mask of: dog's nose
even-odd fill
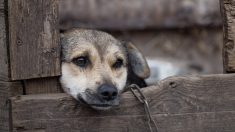
[[[117,88],[114,87],[114,86],[106,84],[101,85],[98,89],[98,93],[101,98],[107,101],[110,101],[116,99],[118,93]]]

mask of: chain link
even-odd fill
[[[144,95],[140,89],[138,85],[134,84],[132,84],[128,86],[128,90],[129,88],[130,90],[135,97],[143,104],[144,104],[144,107],[146,115],[148,119],[148,126],[150,130],[150,132],[154,132],[158,132],[157,126],[155,121],[154,120],[152,115],[150,111],[149,105],[147,99]],[[150,124],[153,124],[155,131],[153,131],[152,125]],[[136,94],[138,93],[139,95]]]

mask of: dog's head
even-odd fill
[[[124,89],[127,83],[128,79],[128,75],[131,68],[131,73],[133,73],[138,77],[143,79],[149,76],[149,69],[145,59],[136,47],[130,43],[122,43],[110,35],[106,33],[100,31],[90,30],[79,29],[75,30],[72,30],[62,34],[61,36],[62,52],[62,74],[60,80],[62,87],[66,92],[74,97],[74,98],[87,104],[93,108],[100,110],[110,109],[111,107],[119,104],[119,95]]]

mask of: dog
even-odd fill
[[[149,67],[144,57],[141,53],[132,43],[128,42],[122,42],[116,39],[109,34],[101,31],[85,29],[74,29],[61,33],[62,56],[61,73],[60,82],[63,90],[77,100],[81,102],[86,104],[92,108],[98,110],[106,110],[118,105],[120,98],[120,94],[125,90],[126,86],[132,84],[136,84],[140,87],[146,87],[145,79],[149,77],[150,73]]]

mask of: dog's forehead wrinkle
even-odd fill
[[[66,55],[70,53],[72,49],[75,49],[79,47],[79,46],[86,45],[90,47],[93,46],[96,48],[102,60],[103,60],[103,56],[104,56],[112,51],[118,50],[123,52],[125,55],[125,52],[122,45],[120,41],[114,38],[113,36],[101,31],[89,30],[80,29],[78,30],[74,30],[65,34],[64,36],[65,36],[63,40],[62,38],[62,42],[63,54]]]

